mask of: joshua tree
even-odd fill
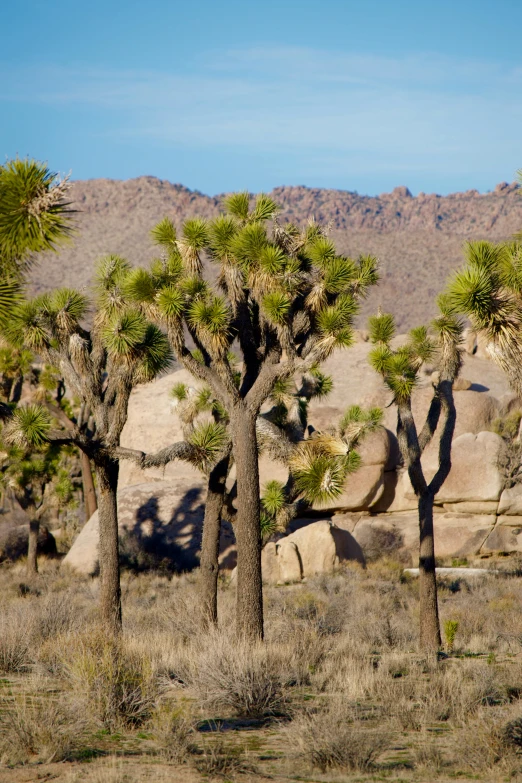
[[[381,313],[370,319],[370,337],[375,346],[370,355],[371,364],[383,377],[385,383],[393,394],[393,401],[397,407],[397,436],[403,461],[407,468],[412,486],[418,499],[420,538],[419,559],[420,629],[420,648],[427,652],[437,651],[441,645],[435,566],[433,511],[434,499],[449,474],[451,467],[451,446],[456,417],[453,395],[453,384],[461,367],[461,354],[459,347],[463,326],[455,316],[446,298],[440,297],[439,304],[441,315],[432,324],[434,339],[430,338],[427,328],[421,327],[411,330],[407,344],[394,350],[390,344],[395,332],[393,316]],[[433,387],[433,395],[427,417],[420,432],[413,417],[411,401],[422,363],[432,358],[438,371]],[[421,462],[422,454],[437,431],[439,442],[438,469],[431,480],[427,481]]]
[[[27,564],[27,575],[34,576],[37,572],[37,547],[42,517],[53,507],[63,507],[71,501],[74,489],[74,484],[69,475],[60,447],[41,438],[41,429],[46,423],[38,406],[30,405],[18,407],[0,432],[0,445],[3,459],[0,468],[0,484],[3,491],[12,491],[21,507],[25,510],[29,517],[29,530]],[[24,432],[29,435],[32,445],[28,447]]]
[[[66,199],[69,186],[67,178],[60,181],[45,165],[35,161],[14,159],[0,166],[0,327],[6,319],[20,293],[20,288],[33,261],[35,253],[54,249],[71,234],[70,216],[72,212]]]
[[[97,268],[97,290],[92,329],[88,330],[81,325],[90,303],[82,293],[68,289],[61,289],[18,305],[6,333],[13,343],[24,344],[60,370],[68,387],[92,416],[92,427],[84,431],[76,424],[61,431],[52,431],[50,417],[41,406],[38,426],[26,427],[24,421],[17,421],[19,432],[31,443],[35,437],[59,444],[73,443],[84,452],[94,464],[98,488],[100,543],[101,613],[108,628],[118,632],[121,628],[121,608],[117,512],[118,458],[115,453],[126,418],[130,392],[135,385],[152,379],[170,364],[171,353],[166,336],[130,304],[122,292],[129,270],[127,263],[119,257],[111,256],[101,260]]]
[[[358,300],[377,279],[376,262],[372,257],[361,257],[358,262],[338,255],[334,245],[321,228],[311,223],[303,231],[292,225],[283,226],[276,220],[277,206],[270,198],[260,194],[252,209],[248,193],[237,193],[226,200],[227,213],[210,223],[197,219],[186,221],[179,238],[172,223],[166,218],[154,230],[153,235],[164,252],[163,258],[153,262],[149,272],[139,269],[132,273],[126,291],[143,309],[166,326],[172,348],[180,362],[197,378],[207,385],[226,416],[237,477],[237,517],[235,527],[238,552],[237,632],[250,639],[263,637],[261,565],[260,499],[256,423],[260,409],[276,384],[321,363],[337,347],[346,347],[352,342],[352,323]],[[228,466],[226,453],[211,475],[211,507],[217,509]],[[222,293],[218,294],[203,276],[203,253],[217,266],[217,283]],[[229,350],[236,340],[243,360],[240,373],[236,372],[229,359]],[[196,350],[191,350],[186,342],[189,334]]]
[[[448,292],[449,298],[456,311],[468,316],[475,330],[487,339],[487,352],[506,374],[513,390],[522,398],[522,241],[496,244],[484,241],[466,243],[465,250],[467,264],[449,283]]]

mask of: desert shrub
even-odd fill
[[[192,762],[194,767],[202,774],[212,777],[227,777],[236,773],[254,771],[252,765],[248,763],[244,749],[236,745],[226,744],[222,737],[218,737],[206,742],[193,757]]]
[[[324,709],[317,712],[306,712],[294,719],[287,730],[287,735],[291,746],[295,747],[299,756],[312,767],[317,768],[322,772],[332,769],[366,771],[373,765],[378,757],[390,745],[390,734],[385,729],[370,727],[356,720],[356,715],[343,699],[332,697]]]
[[[180,708],[168,703],[160,703],[155,707],[150,720],[151,731],[161,756],[169,762],[181,763],[187,760],[188,755],[196,751],[193,743],[195,728],[195,722]]]
[[[95,627],[71,638],[71,643],[64,666],[64,673],[78,698],[82,700],[89,715],[98,723],[109,729],[113,729],[119,726],[139,726],[150,718],[161,690],[160,682],[148,659],[135,650],[129,650],[123,641],[108,637],[102,628]]]
[[[281,664],[280,656],[276,655],[268,645],[259,644],[253,645],[234,638],[230,638],[230,634],[216,632],[197,640],[192,649],[184,679],[195,689],[202,704],[213,709],[221,709],[234,715],[257,718],[279,715],[285,710],[286,702],[280,670]]]
[[[58,703],[49,698],[37,697],[32,699],[25,695],[20,695],[11,700],[5,699],[0,705],[3,724],[0,733],[0,757],[3,763],[12,764],[25,763],[30,760],[37,760],[42,762],[61,761],[70,757],[80,746],[87,724],[76,709],[62,700]],[[38,684],[33,684],[33,691],[38,692]]]
[[[75,593],[69,590],[58,593],[50,593],[40,599],[34,608],[33,633],[36,640],[42,641],[72,632],[80,628],[85,621],[78,609]]]
[[[497,715],[480,711],[479,713],[463,723],[455,738],[458,749],[458,759],[469,769],[483,774],[485,770],[500,766],[509,768],[520,767],[519,761],[516,754],[516,749],[506,732],[506,727]]]
[[[31,625],[23,621],[24,619],[19,612],[11,611],[0,617],[0,671],[7,673],[14,673],[24,671],[29,667],[31,660],[31,634],[32,630]]]

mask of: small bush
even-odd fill
[[[0,711],[4,724],[0,733],[0,757],[3,763],[12,764],[25,763],[30,760],[36,760],[47,763],[67,759],[78,748],[87,724],[72,707],[46,699],[30,699],[26,696],[17,696],[11,701],[5,700],[0,705]],[[35,685],[34,690],[39,690]]]
[[[240,772],[250,772],[254,771],[251,765],[247,763],[244,749],[237,746],[227,745],[222,738],[219,737],[206,743],[204,747],[193,758],[193,765],[201,774],[208,775],[212,777],[227,777],[232,774]]]
[[[12,612],[0,619],[0,671],[6,673],[15,673],[23,671],[27,669],[31,660],[31,628]]]
[[[455,640],[458,630],[459,626],[459,621],[450,619],[444,622],[444,634],[447,648],[449,652],[453,652]]]
[[[168,704],[159,704],[152,714],[150,725],[153,736],[156,742],[161,756],[169,762],[182,763],[186,761],[189,755],[196,751],[193,742],[195,730],[194,722],[180,709]]]
[[[127,727],[140,725],[150,718],[161,689],[158,679],[149,661],[136,651],[128,650],[122,641],[109,638],[102,628],[94,628],[74,638],[74,649],[68,655],[68,659],[64,664],[64,671],[69,682],[89,713],[96,722],[111,730],[121,726]]]
[[[267,645],[246,643],[215,632],[199,641],[195,649],[185,678],[197,692],[201,702],[210,708],[223,710],[240,717],[263,718],[284,713],[286,704],[281,677],[281,661]]]
[[[326,709],[320,712],[308,712],[294,720],[288,730],[290,743],[298,749],[298,755],[313,767],[325,772],[330,769],[351,770],[363,772],[372,767],[380,754],[390,746],[390,734],[381,728],[371,728],[355,721],[353,713],[342,700],[333,698]]]

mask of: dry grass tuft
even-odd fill
[[[287,702],[283,686],[281,671],[281,657],[268,645],[247,643],[220,632],[212,632],[208,636],[199,638],[192,648],[192,652],[185,676],[186,680],[197,693],[201,705],[208,709],[217,709],[236,716],[255,718],[265,718],[271,716],[284,714]]]
[[[70,702],[58,701],[40,696],[30,697],[24,694],[15,696],[12,700],[5,699],[0,704],[0,713],[2,717],[2,725],[0,735],[0,758],[4,764],[17,764],[35,760],[44,763],[69,759],[74,752],[80,748],[87,724],[78,711]],[[37,682],[32,689],[37,694],[40,689]]]
[[[75,636],[66,660],[62,662],[66,679],[92,720],[110,730],[120,727],[138,727],[150,718],[162,689],[157,675],[148,659],[135,650],[129,650],[123,641],[115,640],[108,636],[102,627],[95,626]]]
[[[153,713],[150,722],[150,728],[160,755],[167,761],[171,763],[185,763],[189,756],[194,753],[196,749],[194,744],[195,732],[195,723],[186,713],[183,709],[169,703],[159,703]]]
[[[228,777],[237,773],[255,772],[254,768],[247,760],[244,749],[238,746],[227,744],[221,737],[217,737],[206,743],[196,756],[195,754],[192,762],[195,769],[202,774],[212,777]]]
[[[358,719],[358,715],[342,697],[331,697],[324,708],[316,712],[305,712],[294,720],[286,731],[290,746],[297,748],[298,756],[306,761],[312,768],[317,768],[322,772],[332,769],[366,772],[373,766],[379,755],[389,747],[391,739],[390,732],[384,728],[368,725]]]

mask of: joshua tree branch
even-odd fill
[[[439,392],[437,387],[431,402],[425,423],[419,435],[419,447],[422,454],[431,441],[439,422],[441,410],[441,401]]]
[[[422,468],[420,459],[421,455],[416,426],[413,417],[411,407],[411,397],[398,404],[398,413],[400,420],[400,427],[398,427],[398,439],[401,452],[407,467],[412,486],[417,496],[424,494],[427,489],[427,485]]]
[[[451,469],[451,445],[455,427],[456,417],[456,411],[453,396],[452,380],[445,380],[440,382],[438,387],[442,400],[442,404],[444,423],[439,445],[439,467],[428,488],[434,497],[441,488]]]

